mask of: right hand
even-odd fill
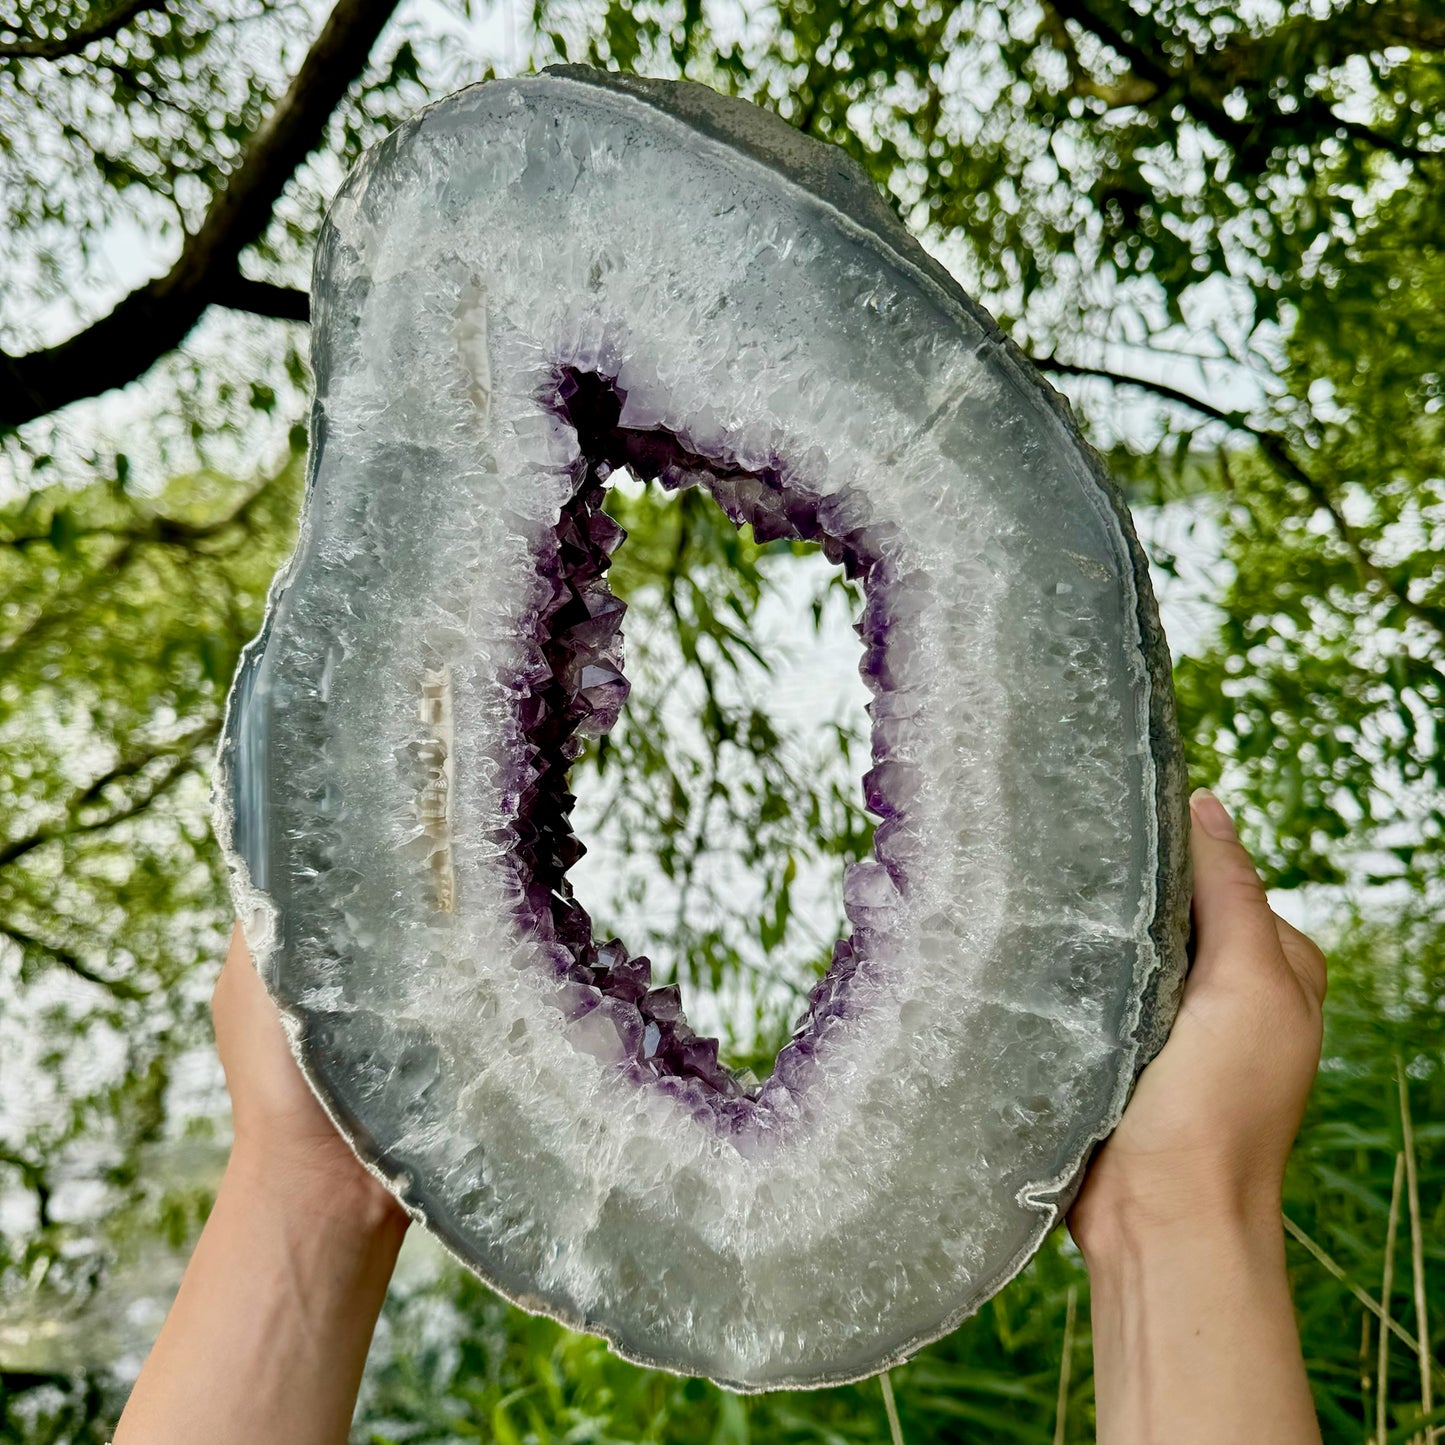
[[[1327,964],[1318,947],[1269,908],[1263,885],[1222,804],[1203,789],[1190,799],[1197,951],[1177,1019],[1166,1045],[1144,1071],[1119,1125],[1094,1158],[1067,1222],[1087,1262],[1154,1230],[1193,1229],[1213,1216],[1232,1224],[1259,1222],[1277,1232],[1285,1164],[1319,1063]]]

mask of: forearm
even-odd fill
[[[295,1445],[336,1445],[347,1438],[365,1358],[405,1229],[405,1216],[369,1198],[276,1177],[266,1160],[237,1150],[229,1163],[212,1212],[183,1278],[180,1291],[118,1426],[114,1445],[250,1445],[265,1438]]]
[[[1277,1216],[1153,1232],[1124,1233],[1089,1258],[1099,1445],[1317,1445],[1320,1437],[1303,1363],[1285,1268],[1283,1235]]]

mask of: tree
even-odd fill
[[[1402,1227],[1384,1392],[1379,1386],[1380,1272],[1404,1129],[1398,1078],[1415,1110],[1425,1316],[1441,1338],[1441,1077],[1445,487],[1441,472],[1445,14],[1434,4],[1276,5],[1248,19],[1203,0],[1137,10],[1119,0],[1048,0],[1033,6],[780,0],[748,15],[690,0],[537,0],[522,50],[494,34],[499,12],[439,7],[410,19],[385,0],[341,0],[325,15],[285,3],[41,0],[0,17],[0,440],[12,502],[0,517],[0,999],[0,1046],[35,1091],[32,1108],[1,1115],[0,1250],[0,1316],[68,1318],[166,1238],[184,1239],[204,1209],[219,1115],[214,1079],[198,1085],[206,981],[227,921],[224,888],[206,829],[206,772],[226,682],[291,534],[304,434],[306,263],[326,197],[364,145],[426,98],[487,75],[563,58],[696,79],[755,100],[856,155],[906,221],[1074,398],[1140,510],[1164,595],[1196,599],[1176,678],[1196,778],[1223,784],[1279,888],[1297,889],[1337,942],[1331,1061],[1289,1187],[1306,1343],[1329,1438],[1359,1440],[1379,1421],[1405,1432],[1421,1399],[1411,1235]],[[758,611],[783,594],[832,627],[848,600],[815,561],[737,534],[699,499],[615,494],[632,536],[618,557],[639,681],[629,722],[579,764],[645,871],[708,894],[700,845],[719,832],[763,891],[746,918],[704,895],[658,926],[657,958],[680,958],[738,1021],[736,1052],[764,1068],[799,987],[822,960],[800,903],[867,845],[856,725],[800,739],[769,709]],[[474,1285],[450,1274],[395,1304],[395,1350],[377,1369],[369,1418],[445,1437],[456,1414],[485,1414],[499,1440],[592,1423],[620,1438],[878,1438],[876,1391],[743,1404],[618,1365],[593,1345],[488,1304]],[[939,1439],[1051,1439],[1073,1258],[1051,1249],[1013,1289],[897,1379],[905,1428]],[[111,1407],[102,1374],[73,1375],[76,1355],[10,1360],[0,1438],[78,1438]],[[440,1308],[476,1325],[484,1347],[438,1348],[422,1325]],[[699,699],[700,731],[658,727],[664,696],[681,687]],[[1075,1436],[1088,1422],[1088,1378],[1080,1324],[1068,1417]],[[816,767],[777,768],[777,748],[811,748]]]

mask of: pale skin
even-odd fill
[[[1098,1430],[1100,1445],[1317,1445],[1321,1438],[1309,1391],[1286,1277],[1281,1195],[1286,1162],[1318,1066],[1326,976],[1325,958],[1310,940],[1271,911],[1255,868],[1218,799],[1202,791],[1191,800],[1196,954],[1178,1019],[1165,1048],[1144,1072],[1119,1127],[1093,1162],[1068,1221],[1090,1272]]]
[[[1316,1445],[1320,1442],[1287,1285],[1280,1204],[1284,1167],[1319,1060],[1326,961],[1310,941],[1271,911],[1257,873],[1218,800],[1201,792],[1191,801],[1197,952],[1180,1015],[1166,1047],[1144,1073],[1120,1126],[1095,1158],[1068,1222],[1090,1272],[1100,1445]],[[214,1206],[169,1315],[118,1424],[114,1445],[251,1445],[260,1438],[292,1445],[340,1445],[346,1441],[366,1353],[408,1220],[393,1198],[359,1164],[304,1083],[238,931],[217,984],[213,1005],[218,1046],[233,1101],[236,1140]]]

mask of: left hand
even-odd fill
[[[282,1178],[286,1186],[322,1203],[329,1210],[354,1209],[373,1223],[394,1215],[407,1218],[397,1201],[363,1166],[326,1113],[303,1076],[289,1046],[279,1014],[255,970],[239,923],[213,993],[212,1008],[217,1044],[233,1105],[234,1131],[233,1163],[265,1176]]]

